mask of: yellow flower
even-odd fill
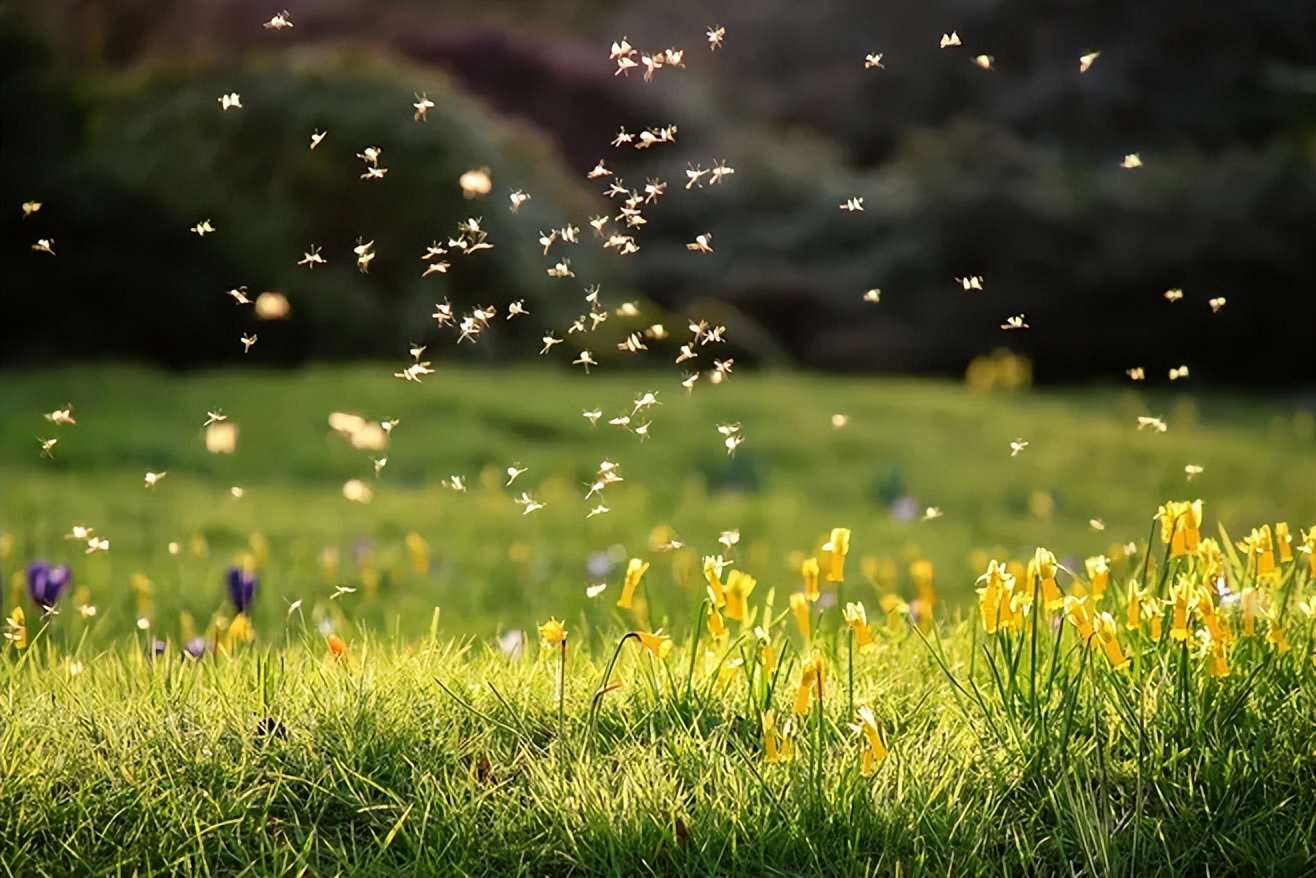
[[[1210,586],[1225,572],[1223,552],[1214,538],[1205,538],[1200,541],[1196,554],[1199,562],[1199,570],[1200,580]]]
[[[1253,587],[1245,587],[1239,594],[1239,604],[1243,618],[1243,636],[1248,637],[1254,636],[1256,619],[1261,609],[1261,603],[1262,593]]]
[[[866,705],[857,709],[857,722],[850,725],[852,729],[863,736],[867,744],[863,757],[861,772],[862,776],[869,777],[876,772],[876,763],[887,757],[888,751],[882,739],[878,725],[872,709]]]
[[[765,761],[769,764],[788,761],[794,759],[794,748],[791,739],[777,730],[774,711],[770,709],[764,712],[761,721],[765,753]]]
[[[1270,576],[1276,573],[1276,566],[1273,551],[1273,541],[1269,525],[1264,525],[1259,529],[1253,529],[1251,534],[1237,544],[1238,548],[1248,554],[1248,571],[1254,573],[1258,578]]]
[[[634,593],[644,574],[650,566],[648,562],[643,562],[633,557],[629,562],[623,583],[622,592],[616,606],[623,609],[632,609]]]
[[[829,542],[822,547],[830,553],[830,563],[827,578],[828,582],[842,582],[844,578],[844,565],[849,546],[851,531],[846,528],[833,528]]]
[[[337,548],[332,546],[327,546],[321,552],[319,556],[319,563],[322,574],[326,582],[331,583],[338,581],[339,577],[338,571],[339,567],[339,554]]]
[[[1190,638],[1189,623],[1189,607],[1195,601],[1194,586],[1182,576],[1179,582],[1171,588],[1171,601],[1173,605],[1172,625],[1170,635],[1173,640],[1180,641],[1186,641]]]
[[[910,605],[897,595],[890,593],[880,596],[879,605],[887,617],[887,627],[892,633],[897,634],[903,631],[905,627],[905,623],[910,611]]]
[[[867,623],[865,606],[860,602],[852,602],[847,604],[843,611],[843,618],[854,635],[856,644],[861,650],[869,647],[873,642],[872,633]]]
[[[405,544],[414,572],[418,575],[426,575],[429,571],[429,545],[419,533],[411,532],[405,537]]]
[[[1212,646],[1211,654],[1208,667],[1210,676],[1216,678],[1228,676],[1230,673],[1230,668],[1227,657],[1225,644],[1215,640]]]
[[[1311,576],[1316,577],[1316,525],[1309,530],[1300,530],[1302,541],[1302,546],[1298,549],[1307,556]]]
[[[1030,586],[1035,577],[1040,579],[1042,596],[1047,610],[1053,610],[1063,606],[1064,598],[1055,580],[1058,563],[1053,553],[1048,550],[1038,547],[1027,568],[1026,576]]]
[[[1144,594],[1138,587],[1136,581],[1131,581],[1129,585],[1126,606],[1126,629],[1131,630],[1136,630],[1140,628],[1142,619],[1141,605]]]
[[[1277,616],[1270,612],[1265,614],[1268,625],[1267,641],[1281,654],[1287,653],[1291,648]]]
[[[1116,635],[1116,623],[1109,612],[1100,612],[1096,620],[1096,632],[1098,640],[1112,666],[1117,670],[1122,670],[1128,667],[1131,660],[1125,656]]]
[[[988,565],[988,570],[976,581],[986,583],[983,587],[976,589],[979,599],[980,614],[986,633],[995,633],[999,626],[999,611],[1003,592],[1013,589],[1014,578],[1006,570],[1005,565],[992,559]]]
[[[1087,607],[1087,597],[1080,597],[1066,596],[1063,600],[1064,613],[1067,620],[1076,627],[1080,637],[1085,643],[1089,643],[1095,634],[1092,624],[1092,619]]]
[[[1279,559],[1281,563],[1286,563],[1293,560],[1292,537],[1287,522],[1280,522],[1275,525],[1274,537],[1279,554]]]
[[[920,559],[912,562],[909,569],[911,578],[925,609],[930,612],[937,601],[937,597],[934,587],[934,568],[930,561]]]
[[[14,644],[16,649],[24,649],[28,644],[27,631],[25,623],[25,615],[21,606],[16,606],[8,618],[5,633],[5,638]]]
[[[747,610],[746,599],[756,585],[756,581],[753,577],[738,570],[733,570],[728,574],[725,590],[726,601],[725,610],[726,617],[740,622],[744,621]]]
[[[711,635],[714,640],[720,640],[726,636],[727,630],[722,615],[719,611],[715,599],[709,605],[707,617],[708,627]],[[711,596],[711,587],[709,590]]]
[[[755,634],[759,643],[759,658],[764,677],[769,679],[777,664],[777,653],[771,644],[769,635],[761,628],[755,628]]]
[[[802,561],[801,572],[805,589],[805,597],[811,602],[816,602],[820,596],[819,579],[820,571],[819,562],[815,556]]]
[[[1210,590],[1200,589],[1197,593],[1195,607],[1211,636],[1212,640],[1227,644],[1233,640],[1232,632],[1222,618],[1216,613]]]
[[[642,632],[636,632],[642,646],[659,659],[665,658],[672,649],[672,638],[668,635],[664,634],[659,631],[654,633]]]
[[[564,623],[551,616],[548,621],[540,625],[538,630],[543,644],[549,647],[559,647],[567,641],[567,634]]]
[[[823,661],[821,655],[816,652],[802,665],[793,711],[796,715],[805,715],[809,712],[815,689],[821,697],[823,682]]]
[[[720,578],[722,569],[725,563],[720,555],[718,556],[706,556],[703,561],[703,571],[708,584],[709,591],[715,607],[722,607],[726,602],[724,587]]]
[[[806,640],[810,637],[810,615],[808,598],[805,593],[798,592],[790,594],[790,607],[802,638]]]
[[[1092,594],[1098,600],[1102,597],[1109,581],[1109,561],[1103,554],[1085,559],[1085,565]]]
[[[1171,501],[1158,509],[1158,517],[1160,521],[1162,543],[1170,546],[1170,557],[1179,557],[1195,551],[1201,538],[1199,530],[1202,522],[1202,500],[1191,501]]]

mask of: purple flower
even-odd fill
[[[71,578],[71,571],[67,565],[52,566],[44,560],[38,560],[30,564],[27,571],[27,580],[30,597],[36,605],[44,610],[54,607],[58,600],[61,592],[68,584]]]
[[[237,613],[246,613],[252,602],[258,581],[255,574],[237,566],[230,566],[227,575],[227,585],[229,597],[235,608]]]
[[[157,657],[162,655],[166,652],[167,646],[166,642],[163,640],[157,639],[153,641],[151,649],[152,651],[152,655]]]
[[[896,520],[906,522],[915,520],[920,516],[921,510],[918,500],[910,496],[901,496],[892,503],[890,509],[891,516]]]
[[[190,640],[184,645],[184,653],[192,659],[199,659],[203,657],[207,649],[208,643],[202,638],[198,637]]]

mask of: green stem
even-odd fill
[[[849,628],[849,639],[847,656],[848,660],[848,715],[853,716],[855,712],[854,701],[854,667],[853,663],[854,653],[854,645],[855,637],[853,628]]]
[[[639,634],[635,631],[628,631],[619,641],[601,679],[600,684],[592,699],[585,738],[582,749],[582,756],[588,751],[602,699],[607,690],[608,683],[625,643],[630,639],[639,639]]]
[[[565,635],[560,646],[558,688],[558,739],[563,737],[565,722],[565,671],[567,659],[567,640]]]
[[[686,696],[688,700],[693,690],[693,680],[698,652],[698,645],[704,619],[708,611],[709,600],[705,598],[701,603],[699,613],[697,617],[691,642],[691,655],[687,679]]]

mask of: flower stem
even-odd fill
[[[560,645],[558,691],[558,739],[562,738],[564,732],[565,718],[565,671],[567,659],[567,640],[565,635]]]

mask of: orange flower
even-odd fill
[[[623,583],[622,592],[616,606],[623,609],[632,609],[634,593],[644,574],[650,566],[648,562],[643,562],[633,557],[629,562]]]
[[[344,640],[337,634],[329,634],[326,639],[327,646],[330,654],[337,660],[345,660],[348,656],[348,647]]]

